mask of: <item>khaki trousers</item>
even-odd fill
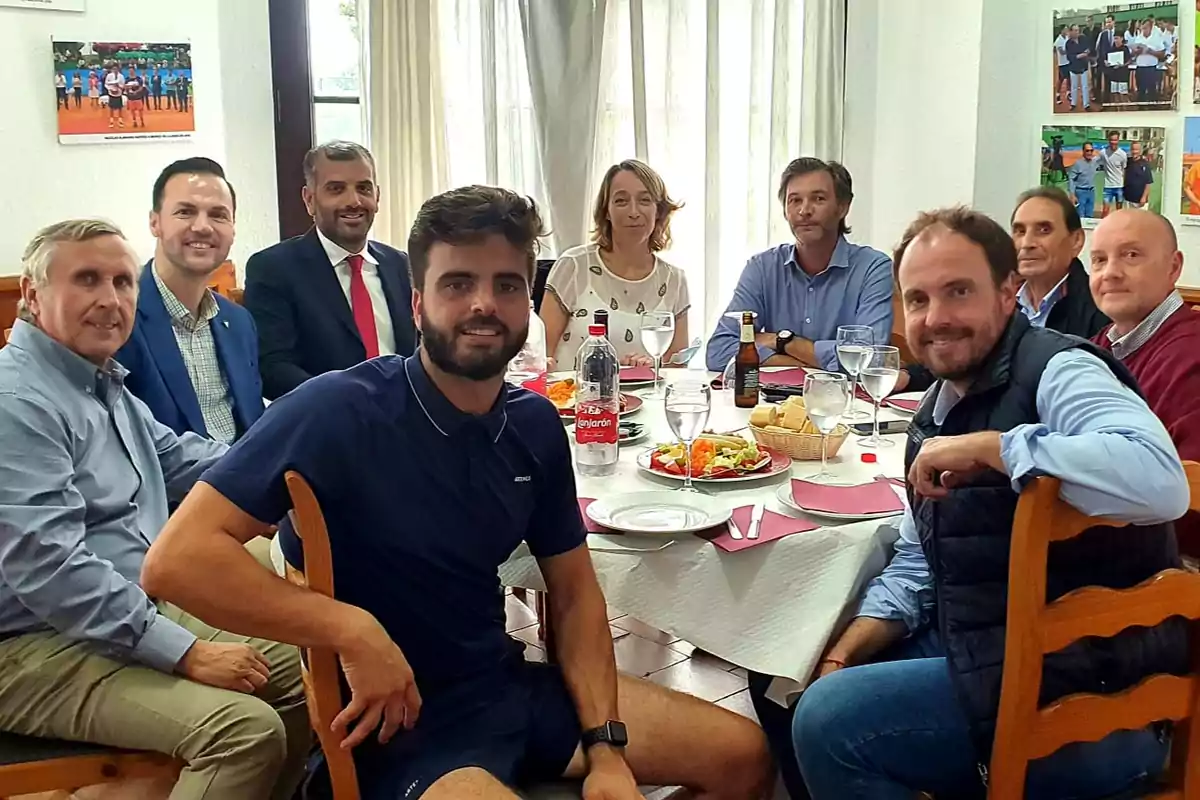
[[[271,671],[269,684],[255,696],[213,687],[143,666],[116,661],[99,654],[95,645],[73,641],[53,632],[30,633],[0,643],[0,730],[26,735],[88,742],[124,748],[164,752],[187,762],[169,800],[290,800],[303,777],[312,739],[303,690],[298,650],[292,646],[221,632],[167,603],[159,603],[160,612],[204,640],[247,643],[266,656]]]

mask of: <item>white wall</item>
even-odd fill
[[[856,239],[889,251],[919,210],[967,202],[1006,224],[1017,194],[1039,182],[1041,127],[1048,124],[1161,126],[1167,129],[1167,167],[1164,179],[1164,212],[1176,225],[1186,259],[1181,285],[1200,286],[1200,227],[1181,226],[1179,211],[1183,116],[1200,112],[1191,102],[1191,60],[1185,58],[1180,70],[1181,95],[1179,112],[1097,113],[1086,116],[1054,115],[1048,76],[1051,71],[1053,9],[1088,5],[1074,0],[849,0],[845,159],[856,178],[856,201],[851,217]],[[1194,38],[1188,0],[1180,2],[1180,53],[1192,53]],[[913,43],[931,40],[936,44],[927,48]]]
[[[86,13],[79,14],[0,8],[0,52],[5,53],[5,104],[0,119],[0,151],[6,155],[6,187],[0,194],[0,275],[19,273],[22,247],[40,226],[71,216],[104,216],[120,224],[143,258],[154,253],[147,223],[153,181],[164,165],[179,158],[202,154],[222,162],[238,193],[237,239],[231,256],[240,268],[251,253],[278,240],[267,0],[190,0],[184,4],[157,0],[88,0]],[[50,36],[88,41],[191,41],[194,70],[196,132],[192,141],[133,144],[61,145],[57,141]]]

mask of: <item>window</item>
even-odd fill
[[[308,0],[308,10],[314,141],[320,142],[338,138],[366,144],[366,128],[362,115],[358,0]]]

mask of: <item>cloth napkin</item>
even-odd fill
[[[839,514],[873,514],[890,512],[901,513],[904,509],[903,503],[887,481],[876,481],[854,486],[838,486],[793,479],[791,483],[793,498],[798,506],[812,511]]]
[[[745,539],[736,540],[731,537],[727,524],[699,534],[725,552],[736,552],[747,549],[795,534],[815,530],[821,526],[810,521],[783,515],[767,509],[764,513],[759,526],[759,537],[753,540]],[[744,536],[749,532],[753,506],[742,506],[733,511],[733,520]]]
[[[885,405],[893,406],[908,411],[915,412],[919,406],[921,400],[903,399],[889,399],[884,400]]]
[[[654,380],[654,372],[653,368],[644,366],[626,366],[620,368],[619,377],[622,382],[633,382],[650,381]]]

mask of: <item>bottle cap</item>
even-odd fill
[[[589,336],[604,336],[605,332],[605,329],[603,325],[591,324],[588,328]]]
[[[875,453],[865,452],[860,455],[862,463],[877,463],[877,456]]]

